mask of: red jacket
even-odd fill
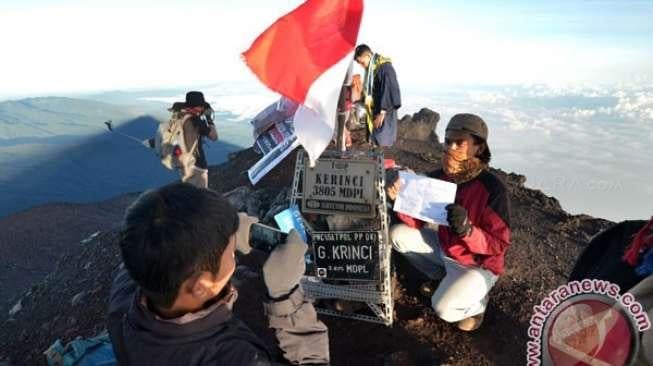
[[[504,255],[510,243],[511,232],[510,225],[511,206],[507,188],[504,182],[496,175],[488,171],[483,171],[475,178],[465,183],[458,185],[455,202],[465,208],[468,213],[468,217],[472,224],[472,230],[469,236],[459,237],[452,233],[448,226],[440,226],[438,234],[441,250],[449,257],[464,265],[478,265],[498,275],[504,273]],[[406,215],[397,213],[400,220],[412,227],[421,228],[424,222]],[[441,168],[428,175],[429,177],[449,181],[451,179],[445,175]]]

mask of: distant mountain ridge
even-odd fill
[[[87,202],[101,200],[126,192],[139,191],[166,183],[177,178],[177,173],[164,168],[151,150],[117,133],[108,132],[104,122],[110,119],[114,122],[114,131],[133,136],[137,139],[146,139],[153,136],[161,120],[168,117],[167,105],[159,102],[123,105],[106,103],[93,100],[61,97],[42,97],[0,102],[0,193],[0,217],[37,205],[52,202]],[[232,121],[234,115],[227,113],[215,113],[220,139],[217,143],[207,143],[205,149],[209,163],[216,164],[225,160],[228,154],[239,150],[251,141],[249,127],[241,120]]]
[[[0,102],[0,139],[10,139],[30,137],[47,137],[63,135],[78,135],[98,132],[102,127],[101,122],[108,119],[118,122],[134,118],[138,115],[138,111],[121,106],[104,103],[92,100],[61,97],[39,97]]]

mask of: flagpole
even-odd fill
[[[345,120],[346,112],[340,110],[337,114],[337,119],[336,123],[337,129],[337,141],[336,139],[337,146],[337,150],[341,152],[346,152],[345,136],[344,132],[345,126]]]
[[[346,75],[342,85],[337,105],[336,122],[336,147],[338,151],[342,152],[346,151],[345,137],[346,119],[347,112],[346,111],[346,102],[347,90],[349,86],[347,82],[350,75]]]
[[[335,142],[342,152],[346,149],[344,125],[336,133],[335,128],[339,120],[336,114],[346,108],[335,108],[338,101],[338,93],[347,74],[347,68],[351,66],[363,12],[363,0],[347,0],[337,1],[307,0],[299,6],[276,21],[257,37],[248,49],[242,53],[243,59],[258,79],[270,89],[305,107],[298,110],[293,117],[295,133],[299,142],[308,153],[310,165],[314,165],[318,157],[329,145],[335,137],[339,142]],[[303,52],[288,52],[298,48]]]

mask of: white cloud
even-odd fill
[[[476,113],[485,119],[490,129],[490,143],[493,153],[493,166],[527,175],[527,186],[541,189],[559,199],[565,208],[575,213],[584,212],[614,220],[649,217],[653,211],[653,201],[640,199],[651,195],[647,188],[653,179],[649,149],[653,144],[653,121],[650,114],[653,90],[650,84],[606,85],[596,86],[580,85],[550,86],[537,84],[520,87],[483,88],[477,91],[471,87],[465,93],[445,92],[421,95],[413,100],[412,93],[404,93],[407,104],[434,103],[427,106],[441,113],[443,117],[437,132],[442,133],[448,120],[454,113],[467,112]]]
[[[468,93],[469,97],[473,102],[487,104],[493,104],[491,105],[500,104],[505,104],[511,101],[510,97],[501,92],[474,91]]]
[[[614,109],[615,111],[628,118],[653,122],[653,89],[649,90],[644,90],[633,93],[629,93],[625,91],[620,91],[614,94],[620,99]]]
[[[594,116],[598,112],[597,110],[585,109],[574,108],[569,112],[564,112],[562,113],[562,117],[569,117],[575,119],[586,119]]]
[[[235,115],[237,120],[249,119],[253,117],[269,105],[279,99],[279,95],[267,89],[246,83],[221,83],[210,87],[199,88],[203,93],[207,102],[210,103],[213,109],[220,112],[227,112]],[[177,95],[148,97],[142,97],[141,100],[156,101],[165,103],[170,105],[175,102],[184,101],[186,95],[182,94]]]

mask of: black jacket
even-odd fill
[[[181,321],[182,317],[171,321],[160,319],[143,304],[140,292],[125,270],[121,269],[114,280],[110,298],[108,322],[108,329],[118,362],[122,365],[269,365],[275,363],[273,355],[256,335],[241,321],[234,316],[231,309],[237,295],[234,290],[231,300],[209,308],[205,313],[191,321]],[[301,287],[286,300],[266,305],[266,309],[270,317],[271,327],[275,328],[277,339],[286,362],[297,364],[325,364],[329,363],[328,338],[326,326],[318,320],[311,304],[304,301]]]
[[[186,146],[192,146],[197,140],[197,149],[195,166],[202,169],[208,169],[207,161],[203,147],[203,136],[208,136],[211,131],[211,126],[205,121],[198,116],[194,116],[184,124],[184,133]]]
[[[633,267],[623,261],[622,257],[624,256],[627,246],[632,242],[633,237],[647,222],[643,220],[635,220],[631,221],[624,221],[613,226],[597,234],[590,242],[578,259],[569,278],[569,281],[587,279],[596,279],[605,280],[619,285],[622,292],[626,291],[642,280],[643,277],[638,275]]]

